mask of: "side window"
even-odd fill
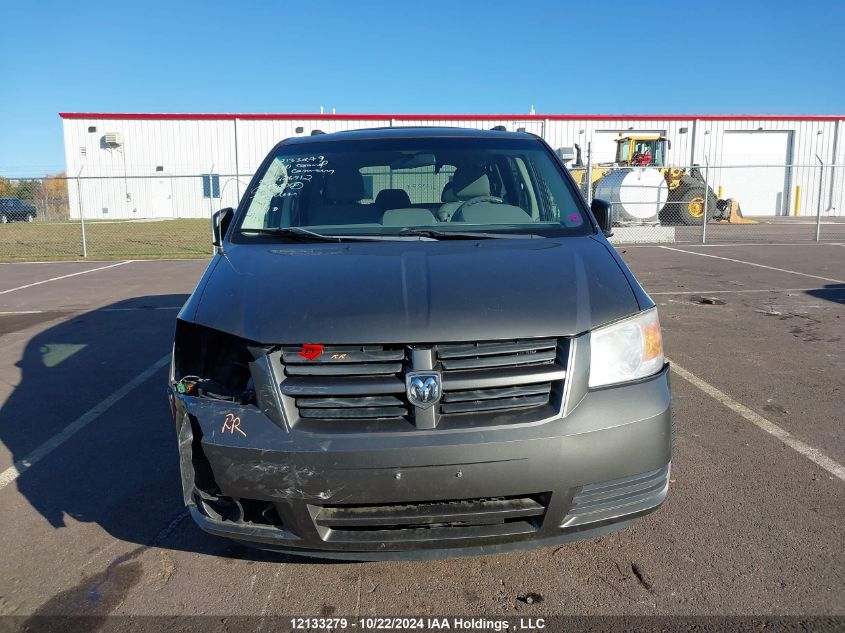
[[[535,189],[532,184],[527,165],[522,157],[516,157],[511,161],[512,169],[512,174],[518,196],[518,206],[536,220],[540,217],[539,207]]]
[[[364,194],[363,199],[367,199],[374,200],[374,178],[372,175],[362,174],[364,189]]]
[[[204,174],[200,177],[202,178],[203,198],[220,198],[220,190],[219,175],[215,174]]]

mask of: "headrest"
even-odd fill
[[[448,182],[444,187],[441,196],[441,202],[445,203],[450,202],[457,202],[458,198],[455,196],[454,189],[454,182]]]
[[[364,197],[364,187],[363,178],[357,170],[353,168],[338,168],[334,173],[329,175],[326,182],[325,193],[325,197],[329,200],[339,202],[356,202],[360,200]]]
[[[384,212],[381,222],[383,226],[401,227],[418,226],[426,226],[435,225],[437,222],[435,217],[428,209],[422,208],[402,208],[400,209],[391,209]]]
[[[475,197],[491,195],[489,178],[479,166],[471,166],[457,169],[454,175],[452,183],[456,197],[460,200],[467,200]]]
[[[385,189],[379,192],[375,200],[375,205],[380,208],[385,210],[390,209],[407,208],[411,206],[411,201],[407,192],[402,189]]]

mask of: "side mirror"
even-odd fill
[[[598,224],[604,235],[608,237],[613,235],[612,226],[612,204],[602,199],[596,198],[592,200],[591,206],[591,210]]]
[[[217,247],[221,247],[224,238],[234,216],[234,208],[228,207],[215,212],[212,217],[213,246]]]

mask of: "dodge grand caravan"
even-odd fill
[[[323,557],[363,559],[467,555],[554,544],[605,534],[658,507],[667,496],[673,429],[668,372],[655,305],[605,238],[610,229],[610,205],[597,199],[589,210],[558,156],[540,138],[524,133],[439,128],[394,128],[311,135],[279,142],[259,167],[237,210],[223,209],[214,216],[215,257],[177,318],[169,397],[178,440],[184,501],[201,529],[265,548]]]

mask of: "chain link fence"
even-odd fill
[[[569,166],[586,199],[603,198],[613,204],[615,243],[667,243],[845,241],[845,165],[713,165],[677,167],[597,165]],[[211,254],[211,214],[221,207],[236,206],[249,178],[243,175],[208,174],[99,177],[0,178],[0,260],[204,257]]]
[[[613,241],[621,243],[640,242],[646,243],[787,242],[845,240],[845,165],[697,165],[681,167],[587,165],[569,168],[586,199],[602,198],[613,205],[614,234]]]
[[[197,257],[211,256],[211,214],[219,208],[236,205],[247,178],[220,174],[196,174],[185,176],[158,175],[145,177],[90,177],[0,178],[0,261],[20,260]]]

